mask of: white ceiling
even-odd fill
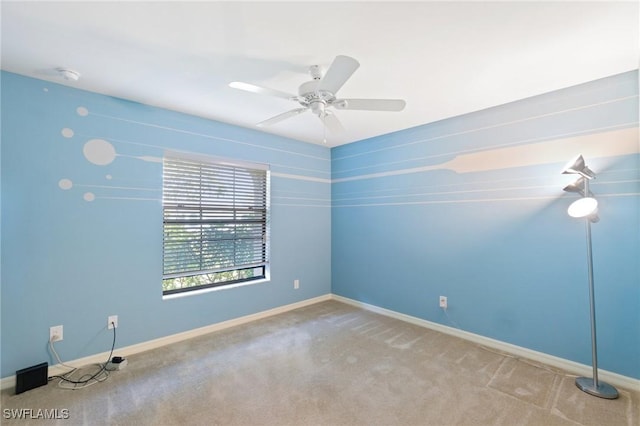
[[[308,66],[317,64],[327,68],[336,55],[349,55],[360,61],[360,67],[337,94],[342,98],[403,98],[408,104],[403,112],[335,111],[346,130],[339,134],[326,133],[327,145],[334,146],[451,117],[638,68],[639,63],[638,2],[584,2],[204,2],[9,2],[2,0],[2,66],[4,70],[250,128],[260,121],[300,106],[292,101],[230,89],[227,83],[238,80],[296,94],[298,86],[309,79]],[[261,130],[303,141],[322,144],[323,128],[319,119],[308,112]],[[64,81],[54,70],[66,66],[82,73],[78,82]]]

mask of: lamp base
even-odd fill
[[[619,397],[618,392],[616,388],[602,381],[598,381],[598,387],[594,386],[594,381],[592,378],[582,377],[578,377],[575,381],[576,386],[582,391],[587,393],[601,398],[610,399],[615,399]]]

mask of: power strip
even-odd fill
[[[127,364],[127,360],[123,357],[116,356],[112,358],[112,360],[108,362],[106,366],[106,370],[110,371],[121,370],[125,368]]]

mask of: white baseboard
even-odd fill
[[[333,294],[331,299],[338,301],[373,312],[397,319],[467,340],[475,343],[484,346],[560,369],[569,373],[581,376],[592,377],[593,370],[591,366],[586,365],[511,344],[436,323],[351,299]],[[614,386],[635,391],[640,391],[640,380],[604,370],[598,369],[598,378]]]
[[[478,344],[560,369],[576,375],[591,377],[592,373],[592,367],[561,358],[468,332],[397,312],[344,297],[332,294],[328,294],[298,302],[191,330],[121,348],[117,351],[119,355],[125,357],[220,330],[247,323],[328,300],[334,300],[440,332],[461,338]],[[622,388],[636,391],[640,390],[640,380],[604,370],[599,370],[599,377],[610,384]],[[104,362],[109,353],[108,351],[64,363],[75,367]],[[0,389],[4,390],[15,386],[15,375],[0,379]],[[69,370],[60,365],[49,366],[49,376],[62,374]]]
[[[202,335],[261,319],[331,299],[331,294],[325,295],[278,307],[268,310],[240,317],[187,331],[117,349],[117,355],[127,357],[142,352],[179,342]],[[97,363],[103,363],[109,355],[109,351],[70,361],[65,361],[65,364],[75,367],[79,367]],[[16,381],[15,375],[0,379],[0,389],[4,390],[8,388],[15,387]],[[58,364],[49,367],[48,376],[63,374],[70,370]]]

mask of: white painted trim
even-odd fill
[[[191,330],[117,349],[118,354],[125,357],[206,334],[243,324],[314,304],[329,300],[334,300],[390,317],[470,341],[491,348],[534,361],[558,368],[573,374],[591,377],[593,367],[518,346],[450,327],[369,304],[333,294],[325,295],[233,319]],[[599,377],[604,381],[621,388],[633,390],[640,390],[640,380],[599,369]],[[75,367],[104,362],[109,353],[109,351],[66,362],[65,364]],[[15,375],[0,379],[0,390],[15,387]],[[64,367],[59,365],[49,366],[49,376],[63,373],[68,370]]]
[[[326,301],[331,299],[331,294],[325,295],[278,307],[264,311],[240,317],[179,333],[148,341],[117,349],[117,355],[127,357],[139,353],[217,331],[244,324],[321,302]],[[75,367],[79,367],[91,364],[99,363],[103,363],[109,355],[109,351],[70,361],[65,361],[65,364]],[[15,386],[16,382],[15,375],[0,379],[0,389],[4,390]],[[63,374],[70,370],[58,364],[58,365],[49,366],[48,376]]]
[[[591,366],[586,365],[540,352],[486,337],[429,321],[344,297],[332,294],[332,299],[341,302],[373,312],[420,326],[467,340],[480,345],[557,368],[567,372],[581,376],[591,377],[593,371]],[[640,380],[604,370],[599,369],[599,378],[617,387],[636,391],[640,390]]]

